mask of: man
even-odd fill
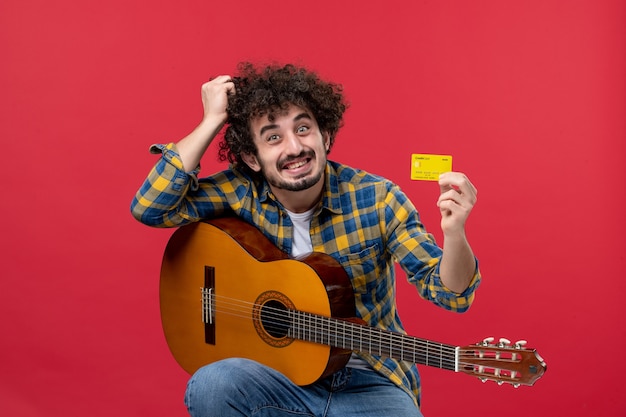
[[[380,177],[327,160],[346,108],[340,86],[320,79],[315,73],[290,65],[272,65],[258,69],[250,64],[241,64],[237,77],[219,76],[202,86],[204,117],[196,129],[177,143],[152,147],[162,155],[132,202],[131,212],[140,221],[151,226],[172,227],[227,214],[234,214],[257,227],[280,249],[294,256],[311,251],[323,252],[335,258],[347,272],[353,284],[357,315],[369,325],[405,333],[396,309],[394,262],[401,266],[422,297],[446,309],[462,312],[469,308],[480,280],[477,262],[465,237],[465,222],[476,200],[476,190],[464,174],[453,172],[443,174],[439,180],[441,194],[437,202],[442,217],[443,249],[438,246],[424,228],[413,205],[395,184]],[[185,400],[191,416],[419,416],[420,380],[414,364],[366,354],[354,354],[344,369],[309,386],[299,387],[278,372],[250,360],[238,358],[222,360],[199,369],[188,383]],[[200,158],[226,124],[219,157],[232,163],[229,169],[198,180]]]

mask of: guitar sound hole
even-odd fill
[[[266,332],[271,336],[277,339],[283,338],[287,336],[290,326],[288,315],[288,310],[286,306],[277,300],[268,300],[262,307],[260,317],[262,325]]]

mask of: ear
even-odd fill
[[[246,164],[251,169],[255,172],[259,172],[261,170],[261,166],[257,158],[254,154],[246,153],[241,153],[241,157],[242,159]]]
[[[323,134],[324,144],[326,151],[326,153],[328,153],[330,149],[330,133],[326,132],[324,133]]]

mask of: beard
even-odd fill
[[[262,172],[269,184],[276,188],[281,189],[288,191],[292,191],[296,192],[305,190],[313,186],[318,183],[321,179],[323,171],[318,172],[315,176],[311,177],[297,178],[293,181],[287,181],[272,177],[267,175],[262,170]]]

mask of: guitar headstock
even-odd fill
[[[493,343],[494,339],[490,337],[475,345],[459,347],[458,371],[477,377],[483,381],[494,381],[501,385],[505,383],[511,384],[515,387],[522,385],[532,386],[546,371],[547,365],[535,349],[525,349],[526,341],[519,341],[512,345],[508,339],[500,339],[498,344]]]

